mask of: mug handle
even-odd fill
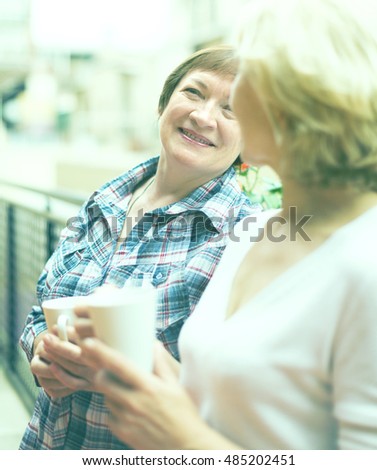
[[[69,317],[63,314],[59,315],[57,323],[58,333],[59,338],[63,341],[68,341],[67,328],[67,326],[69,322]]]

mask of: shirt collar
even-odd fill
[[[177,215],[188,212],[202,212],[211,222],[214,228],[220,233],[226,220],[230,215],[231,208],[238,212],[240,205],[240,189],[234,177],[235,172],[232,166],[226,172],[202,185],[194,190],[184,198],[176,202],[161,208],[152,211],[152,213],[173,215]],[[105,215],[109,215],[121,217],[125,214],[123,199],[134,191],[137,186],[156,173],[159,157],[157,156],[139,164],[135,167],[104,185],[92,195],[92,199],[99,207]],[[241,202],[245,203],[246,198]],[[233,215],[237,216],[237,212]]]
[[[230,215],[232,208],[238,212],[240,205],[240,189],[234,177],[235,172],[232,166],[226,172],[197,188],[188,195],[179,201],[166,208],[162,208],[166,214],[179,214],[185,212],[203,212],[211,222],[214,228],[220,233],[227,219]]]
[[[124,214],[124,199],[129,195],[144,181],[156,173],[159,157],[154,157],[138,165],[112,180],[108,182],[100,188],[93,194],[92,198],[102,210],[105,214],[118,215]]]

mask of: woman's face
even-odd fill
[[[236,159],[241,149],[240,130],[239,125],[229,104],[230,94],[233,77],[224,77],[212,72],[200,70],[195,70],[183,77],[174,91],[160,119],[160,136],[162,145],[161,158],[165,158],[169,164],[177,165],[193,177],[206,181],[223,173]]]
[[[241,152],[242,160],[255,166],[269,165],[277,171],[278,151],[278,147],[275,140],[273,129],[263,105],[256,92],[245,77],[241,73],[236,78],[233,84],[231,102],[232,107],[240,125],[243,142],[243,148]]]

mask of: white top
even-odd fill
[[[236,234],[240,234],[241,240],[230,242],[216,271],[195,311],[187,321],[182,331],[179,342],[182,362],[182,381],[197,404],[204,419],[217,430],[246,449],[377,449],[377,207],[374,207],[336,232],[317,249],[288,269],[226,320],[226,312],[232,281],[239,266],[251,245],[250,238],[276,211],[263,212],[258,218],[258,223],[248,227],[248,232],[242,232],[242,221],[236,226]]]

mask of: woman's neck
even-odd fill
[[[149,197],[160,207],[176,202],[184,198],[194,190],[208,181],[213,178],[205,174],[202,176],[198,177],[197,173],[191,173],[187,170],[179,166],[175,166],[160,159],[157,169],[154,183],[149,192]]]
[[[287,221],[292,219],[292,214],[299,218],[310,216],[306,226],[314,230],[327,231],[331,233],[338,228],[356,218],[370,208],[377,205],[377,193],[373,192],[362,192],[352,187],[344,188],[324,188],[305,186],[301,183],[290,180],[288,181],[283,181],[283,206],[282,215]]]

